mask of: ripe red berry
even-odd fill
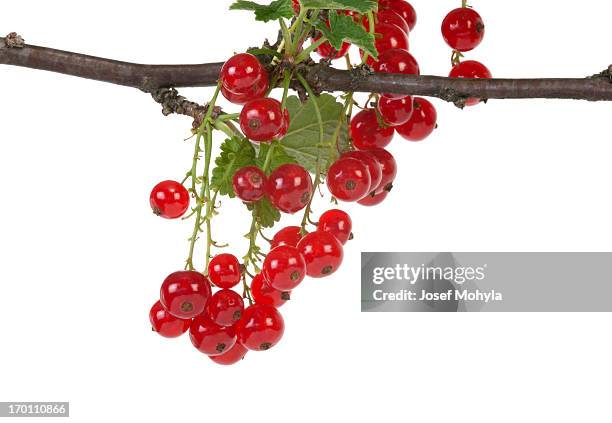
[[[367,196],[358,202],[358,204],[365,206],[372,207],[370,206],[375,206],[383,202],[387,197],[390,191],[386,191],[384,190],[378,193],[373,193]]]
[[[300,13],[300,9],[301,9],[300,5],[299,0],[292,0],[292,6],[296,15]]]
[[[262,304],[254,304],[246,309],[241,319],[236,325],[236,332],[240,343],[250,350],[259,351],[264,351],[270,349],[279,342],[283,335],[285,326],[283,318],[276,308]]]
[[[224,253],[216,255],[210,262],[208,268],[209,277],[212,283],[219,288],[230,289],[240,282],[241,274],[241,268],[237,258],[231,254]]]
[[[301,227],[297,226],[288,226],[278,231],[274,236],[271,244],[270,249],[273,249],[279,246],[283,245],[287,245],[295,247],[299,241],[302,237]]]
[[[328,232],[335,236],[341,244],[345,244],[351,238],[352,230],[352,221],[349,215],[344,211],[337,209],[333,209],[325,212],[320,216],[317,226],[317,231]]]
[[[276,208],[286,213],[294,213],[304,208],[308,203],[313,193],[313,186],[311,176],[302,166],[295,164],[284,164],[275,169],[269,176],[266,185],[266,191],[268,198]]]
[[[250,286],[251,294],[255,303],[273,306],[278,308],[290,299],[291,291],[280,291],[273,288],[269,285],[261,273],[255,276],[252,281]]]
[[[368,173],[370,174],[371,184],[371,188],[369,189],[375,188],[379,185],[382,179],[382,169],[380,164],[376,158],[371,154],[366,151],[355,150],[357,151],[350,151],[343,154],[342,157],[348,157],[356,159],[360,161],[365,164],[368,169]]]
[[[477,12],[470,8],[465,7],[455,9],[448,13],[442,23],[442,33],[445,40],[450,47],[461,52],[466,52],[474,49],[481,43],[485,33],[485,26],[481,17]]]
[[[262,170],[255,166],[248,166],[237,170],[234,175],[232,181],[232,185],[237,197],[246,202],[251,202],[258,201],[264,197],[265,193],[265,186],[267,178]]]
[[[181,271],[170,274],[162,284],[160,291],[160,301],[163,306],[169,313],[178,318],[185,319],[190,319],[202,313],[211,295],[211,288],[209,280],[199,272],[191,271]]]
[[[362,162],[354,158],[346,157],[338,160],[331,165],[328,171],[326,181],[328,187],[333,196],[342,201],[352,202],[357,201],[369,193],[371,189],[371,178],[367,166]]]
[[[316,231],[306,235],[298,244],[298,249],[304,258],[306,263],[307,275],[314,278],[320,278],[328,276],[334,273],[340,266],[343,260],[343,248],[341,243],[331,232]]]
[[[394,134],[393,128],[381,126],[378,120],[375,109],[364,109],[358,113],[352,118],[350,126],[350,133],[354,147],[360,150],[366,150],[374,148],[383,148],[391,142]]]
[[[407,23],[397,12],[390,9],[380,9],[375,15],[375,21],[380,23],[391,24],[395,25],[401,29],[407,36],[410,31],[409,25]],[[369,31],[369,21],[366,14],[363,17],[363,24],[365,28]]]
[[[221,91],[222,95],[229,101],[234,104],[243,105],[253,100],[264,97],[269,87],[267,78],[260,84],[253,85],[253,86],[247,90],[241,93],[235,93],[228,90],[222,86]]]
[[[306,265],[304,259],[299,252],[296,247],[285,245],[274,248],[270,251],[264,260],[262,268],[262,274],[270,286],[275,289],[281,291],[290,291],[300,284],[303,280],[306,274]]]
[[[483,64],[474,60],[468,60],[455,65],[452,69],[449,75],[450,78],[458,78],[481,79],[491,79],[492,75],[489,69]],[[481,99],[475,98],[468,98],[465,102],[465,106],[473,106],[481,102]]]
[[[189,207],[190,199],[187,189],[181,184],[174,181],[169,180],[158,183],[153,189],[150,195],[150,204],[153,211],[157,215],[167,219],[174,219],[182,217]]]
[[[390,49],[381,52],[377,61],[373,66],[375,72],[384,73],[415,75],[420,75],[420,69],[417,61],[407,50],[401,49]],[[402,98],[407,96],[403,94],[395,94],[387,93],[383,96],[390,98]]]
[[[275,139],[279,139],[284,136],[288,128],[289,118],[289,114],[286,108],[283,113],[280,102],[272,98],[260,98],[255,100],[250,101],[244,105],[240,115],[240,126],[245,136],[253,141],[266,142],[270,142]]]
[[[411,141],[422,141],[430,135],[437,126],[437,113],[435,108],[428,100],[418,97],[414,97],[414,108],[413,113],[408,122],[403,125],[395,127],[396,132],[405,139]]]
[[[350,48],[351,44],[344,41],[340,49],[341,50],[336,50],[329,42],[325,42],[319,46],[316,50],[319,55],[324,58],[333,60],[341,58],[345,56]],[[313,42],[317,41],[322,37],[316,36],[312,38]]]
[[[188,330],[191,323],[191,319],[180,319],[173,316],[163,307],[160,301],[157,301],[152,307],[149,314],[150,322],[154,331],[166,338],[174,338],[180,336]]]
[[[243,346],[240,343],[236,342],[234,346],[222,354],[213,356],[208,356],[212,361],[218,364],[223,365],[232,365],[237,363],[241,361],[245,356],[248,350]]]
[[[406,22],[412,31],[416,25],[417,21],[417,15],[415,10],[411,4],[403,0],[385,0],[379,2],[382,9],[389,9],[394,11],[400,15]]]
[[[246,92],[256,85],[261,85],[263,80],[268,78],[265,70],[259,61],[254,55],[247,53],[241,53],[235,55],[226,61],[223,66],[220,73],[220,77],[223,87],[227,90],[239,94]]]
[[[378,193],[383,190],[387,190],[389,189],[397,174],[397,164],[394,158],[391,153],[386,150],[382,149],[373,149],[368,152],[374,155],[381,165],[383,177],[379,186],[371,190]]]
[[[207,316],[211,321],[220,326],[233,326],[240,318],[244,309],[244,302],[242,296],[233,290],[223,289],[215,293],[208,302],[205,312]]]
[[[397,99],[381,96],[377,104],[377,108],[383,120],[387,125],[396,126],[406,123],[410,118],[413,112],[413,98],[409,96],[407,97]]]
[[[409,43],[407,34],[399,27],[393,24],[385,23],[377,23],[375,26],[375,32],[376,36],[375,43],[376,48],[379,53],[379,61],[381,54],[391,49],[400,49],[405,51],[409,51]],[[370,56],[367,60],[366,63],[372,67],[376,66],[376,60]],[[360,51],[361,56],[363,57],[363,51]]]
[[[236,343],[237,339],[234,327],[226,327],[220,326],[211,321],[206,315],[200,315],[194,319],[190,326],[190,338],[193,345],[201,352],[208,355],[219,355],[231,349]]]

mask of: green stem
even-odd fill
[[[304,7],[300,6],[300,12],[295,21],[289,30],[291,33],[295,34],[293,43],[292,48],[293,53],[297,52],[300,45],[300,39],[302,35],[302,31],[304,22],[304,18],[306,17],[307,11]]]
[[[322,36],[321,38],[302,51],[295,59],[295,63],[298,64],[310,57],[310,54],[315,50],[327,40],[326,38]]]
[[[289,70],[285,70],[284,72],[283,87],[283,93],[282,98],[281,107],[283,111],[286,109],[286,104],[288,95],[289,87],[291,80],[291,73]]]
[[[368,12],[369,33],[373,35],[374,35],[375,31],[375,27],[374,16],[372,11]],[[362,65],[366,64],[367,60],[370,55],[365,51],[362,59],[361,64]]]
[[[279,18],[279,22],[283,36],[283,38],[287,55],[290,56],[293,54],[293,43],[291,34],[284,20],[285,19]]]

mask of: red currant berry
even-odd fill
[[[257,274],[253,279],[250,288],[253,299],[255,303],[273,306],[278,308],[290,299],[291,291],[279,291],[269,286],[262,274]]]
[[[362,162],[367,166],[371,181],[371,188],[376,188],[380,183],[382,179],[382,169],[380,164],[374,156],[366,151],[350,151],[343,154],[342,157],[348,157],[356,159]]]
[[[266,185],[266,193],[269,199],[276,208],[286,213],[294,213],[304,208],[308,203],[313,193],[313,186],[311,176],[302,166],[295,164],[284,164],[275,169],[269,176]]]
[[[394,158],[391,153],[386,150],[382,149],[373,149],[368,152],[374,155],[379,162],[381,166],[383,176],[380,185],[372,190],[377,193],[383,190],[389,190],[391,185],[395,178],[397,174],[397,164]]]
[[[409,50],[409,43],[407,34],[399,27],[393,24],[379,22],[375,26],[375,31],[376,35],[375,44],[376,48],[379,53],[379,60],[382,53],[392,49],[401,49],[407,51]],[[372,67],[375,67],[376,60],[369,56],[366,63]],[[360,51],[361,56],[363,57],[363,51]]]
[[[420,69],[417,61],[408,51],[401,49],[389,49],[391,50],[382,51],[377,62],[373,66],[375,72],[384,73],[416,75],[420,75]],[[389,98],[402,98],[407,96],[404,94],[393,94],[388,93],[382,95]]]
[[[300,0],[292,0],[292,6],[295,13],[297,16],[300,12],[301,7],[299,1]]]
[[[193,345],[201,352],[210,356],[219,355],[231,349],[236,343],[237,339],[234,327],[224,327],[216,324],[205,315],[200,315],[194,319],[190,326],[190,338]]]
[[[183,216],[189,207],[190,199],[189,193],[181,183],[169,180],[161,182],[154,187],[150,195],[150,204],[155,214],[167,219],[175,219]]]
[[[389,193],[389,191],[384,191],[384,190],[378,193],[373,193],[367,196],[358,202],[358,204],[369,207],[378,205],[379,204],[383,202],[387,197]]]
[[[324,58],[333,60],[341,58],[345,56],[350,48],[351,44],[346,42],[343,42],[340,50],[336,50],[329,42],[325,42],[319,46],[316,50],[319,55]],[[322,37],[318,36],[313,37],[313,42],[316,42]]]
[[[153,330],[162,336],[168,338],[174,338],[180,336],[188,330],[191,323],[191,319],[180,319],[173,316],[163,307],[160,301],[157,301],[150,310],[149,317]]]
[[[221,365],[232,365],[237,363],[241,361],[245,356],[248,351],[245,347],[240,344],[237,341],[233,347],[222,354],[208,357],[214,362]]]
[[[280,101],[270,98],[261,98],[250,101],[244,105],[240,115],[240,124],[242,131],[246,137],[254,141],[264,142],[271,142],[272,140],[282,138],[285,134],[288,128],[289,114],[286,108],[283,113]]]
[[[403,125],[395,127],[396,132],[405,139],[411,141],[422,141],[430,135],[437,126],[437,113],[435,108],[428,100],[418,97],[414,97],[414,111],[409,121]]]
[[[264,260],[262,268],[262,274],[270,286],[275,289],[281,291],[290,291],[300,284],[303,280],[306,274],[306,265],[304,259],[299,252],[296,247],[285,245],[274,248],[270,251]]]
[[[465,7],[452,10],[444,19],[442,25],[442,33],[445,40],[449,46],[455,50],[462,52],[466,52],[474,49],[482,42],[485,32],[485,26],[481,17],[477,12],[470,8]]]
[[[260,351],[264,351],[271,348],[279,342],[283,335],[285,326],[282,316],[275,307],[262,304],[255,304],[248,307],[245,311],[242,318],[236,325],[236,331],[239,342],[249,350]]]
[[[417,16],[415,10],[411,4],[403,0],[385,0],[379,2],[382,9],[389,9],[394,11],[400,15],[408,25],[410,30],[414,29],[416,25],[417,21]]]
[[[261,85],[263,80],[268,78],[265,70],[259,61],[254,55],[247,53],[241,53],[235,55],[225,62],[220,73],[220,77],[223,87],[227,90],[238,94],[243,93],[249,90],[255,85]]]
[[[185,319],[189,319],[201,314],[204,310],[208,301],[211,296],[211,288],[209,280],[199,272],[191,271],[180,271],[171,274],[163,281],[160,291],[160,301],[163,306],[169,313],[178,318]]]
[[[387,125],[396,126],[406,123],[410,118],[413,112],[413,98],[410,96],[398,99],[394,99],[383,96],[379,100],[377,106],[379,112],[383,120]]]
[[[288,226],[278,231],[274,236],[271,243],[270,249],[273,249],[279,246],[283,245],[287,245],[295,247],[302,237],[301,227],[297,226]]]
[[[468,60],[455,65],[452,69],[449,75],[450,78],[486,79],[491,79],[492,75],[489,69],[483,64],[474,60]],[[473,106],[481,102],[481,99],[475,98],[468,98],[465,102],[465,106]]]
[[[381,126],[378,120],[375,109],[364,109],[358,113],[351,119],[350,132],[354,147],[360,150],[365,150],[373,148],[383,148],[391,142],[394,134],[393,128]]]
[[[260,168],[253,166],[248,166],[237,170],[234,175],[232,181],[233,188],[237,197],[246,202],[251,202],[258,201],[264,197],[265,193],[265,186],[267,178],[264,173]]]
[[[328,232],[335,236],[341,244],[345,244],[351,238],[352,232],[352,221],[349,215],[344,211],[337,209],[333,209],[325,212],[320,216],[317,227],[317,231]]]
[[[306,235],[299,243],[297,248],[303,256],[306,263],[307,275],[314,278],[320,278],[328,276],[334,273],[340,266],[343,260],[343,247],[339,240],[332,234],[328,232],[316,231]]]
[[[206,309],[206,315],[211,321],[220,326],[233,326],[240,318],[244,309],[244,302],[242,296],[236,292],[228,289],[222,289],[215,293],[208,302]]]
[[[341,158],[332,164],[328,171],[326,181],[328,187],[333,196],[342,201],[352,202],[357,201],[369,193],[371,189],[371,178],[367,166],[362,162],[353,158],[348,157],[346,158]]]
[[[396,12],[392,10],[388,9],[380,9],[375,15],[375,21],[381,23],[390,24],[394,25],[398,27],[407,35],[409,34],[410,30],[409,26],[403,18]],[[363,22],[364,26],[369,32],[369,21],[367,15],[363,15]]]
[[[231,254],[224,253],[216,255],[210,262],[208,268],[209,278],[214,285],[220,288],[226,289],[230,289],[240,282],[241,274],[241,268],[237,258]]]
[[[253,100],[264,97],[269,87],[267,78],[262,83],[254,85],[246,91],[240,93],[236,93],[228,90],[222,86],[221,91],[222,95],[229,101],[234,104],[243,105]]]

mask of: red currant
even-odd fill
[[[274,236],[272,240],[270,248],[273,249],[279,246],[283,245],[287,245],[295,247],[299,241],[302,237],[301,227],[297,226],[288,226],[278,231]]]
[[[298,244],[298,249],[304,258],[306,265],[307,275],[314,278],[320,278],[328,276],[334,273],[339,267],[343,260],[343,247],[339,240],[330,232],[316,231],[305,235]]]
[[[370,174],[371,184],[371,188],[376,188],[380,183],[382,179],[382,169],[380,164],[376,158],[371,154],[366,151],[350,151],[343,154],[342,157],[348,157],[356,159],[360,161],[365,164],[368,169],[368,173]]]
[[[280,101],[270,98],[261,98],[250,101],[244,105],[240,115],[240,124],[242,131],[246,137],[254,141],[265,142],[270,142],[275,139],[279,139],[284,136],[288,128],[289,118],[289,114],[286,108],[283,112]]]
[[[481,16],[471,8],[463,7],[452,10],[444,19],[442,25],[442,33],[445,40],[449,46],[455,50],[462,52],[466,52],[474,49],[481,43],[485,33],[485,26]]]
[[[157,301],[151,308],[149,315],[150,320],[153,330],[162,336],[168,338],[174,338],[180,336],[188,330],[191,323],[191,319],[180,319],[173,316],[163,307],[160,301]]]
[[[387,197],[390,191],[386,191],[384,190],[378,193],[373,193],[367,196],[358,202],[358,204],[369,207],[371,206],[375,206],[383,202]]]
[[[256,85],[261,85],[263,80],[268,78],[265,70],[259,61],[254,55],[247,53],[241,53],[235,55],[225,62],[220,73],[220,77],[223,87],[227,90],[239,94],[246,92]]]
[[[279,342],[283,335],[285,325],[281,314],[274,307],[262,304],[254,304],[246,309],[241,319],[236,325],[236,331],[239,341],[242,345],[250,350],[259,351],[264,351],[270,349]]]
[[[344,211],[337,209],[333,209],[325,212],[320,216],[317,226],[317,231],[328,232],[335,236],[341,244],[345,244],[351,238],[352,232],[352,221],[349,215]]]
[[[240,93],[235,93],[228,90],[222,86],[221,91],[222,95],[229,101],[234,104],[243,105],[253,100],[264,97],[269,87],[267,79],[260,84],[253,85],[251,88],[244,92]]]
[[[328,171],[326,181],[328,187],[333,196],[340,200],[349,202],[358,201],[370,192],[371,188],[371,178],[367,166],[362,162],[354,158],[346,157],[338,160],[331,165]]]
[[[237,170],[234,175],[232,181],[233,188],[237,197],[246,202],[251,202],[258,201],[264,197],[265,193],[265,186],[267,178],[262,170],[255,166],[248,166]]]
[[[364,109],[358,113],[352,118],[350,126],[350,133],[354,147],[360,150],[365,150],[378,147],[383,148],[391,142],[394,134],[393,128],[383,126],[379,123],[378,118],[374,109]]]
[[[345,56],[350,48],[351,44],[346,42],[343,42],[340,50],[336,50],[329,42],[325,42],[319,46],[316,50],[319,55],[324,58],[333,60],[341,58]],[[317,41],[322,37],[318,36],[313,37],[313,42]]]
[[[208,302],[206,309],[206,314],[209,319],[219,326],[233,326],[240,318],[244,309],[244,302],[242,296],[236,292],[228,289],[222,289],[215,293]]]
[[[193,345],[201,352],[210,356],[219,355],[231,349],[236,343],[237,339],[234,327],[224,327],[216,324],[205,315],[202,315],[195,318],[191,324],[190,329],[190,338]]]
[[[253,278],[250,288],[253,299],[255,303],[273,306],[278,308],[290,299],[291,291],[279,291],[269,286],[262,274],[260,273]]]
[[[372,190],[378,193],[384,190],[388,190],[395,178],[397,173],[397,164],[394,158],[391,153],[386,150],[382,149],[373,149],[368,152],[374,155],[381,165],[383,176],[380,185]]]
[[[407,34],[399,27],[393,24],[383,23],[377,23],[375,26],[376,39],[375,40],[375,46],[379,54],[379,60],[381,54],[391,49],[400,49],[405,51],[409,51],[409,43]],[[376,60],[370,56],[365,63],[375,68]],[[363,51],[360,51],[361,56],[363,57]]]
[[[390,49],[382,52],[373,67],[375,72],[384,73],[415,75],[420,75],[420,69],[417,61],[407,50],[401,49]],[[407,96],[404,94],[393,94],[388,93],[382,95],[389,98],[402,98]]]
[[[219,288],[230,289],[240,282],[241,274],[241,268],[237,258],[231,254],[224,253],[216,255],[210,262],[208,268],[209,277],[212,283]]]
[[[299,1],[300,0],[292,0],[292,6],[296,15],[297,15],[300,13],[301,7]]]
[[[211,288],[209,280],[199,272],[191,271],[180,271],[171,274],[163,281],[160,291],[160,301],[163,306],[169,313],[178,318],[185,319],[190,319],[202,313],[211,295]]]
[[[167,219],[175,219],[183,216],[189,207],[190,197],[186,188],[181,184],[174,181],[168,180],[158,183],[153,189],[150,195],[150,204],[155,214]]]
[[[387,0],[379,2],[383,9],[390,9],[394,11],[400,15],[405,21],[408,25],[411,31],[416,26],[417,20],[417,16],[415,10],[411,4],[403,0]]]
[[[458,78],[481,79],[491,79],[492,75],[489,69],[483,64],[474,60],[468,60],[455,65],[452,69],[449,75],[450,78]],[[473,106],[481,102],[481,99],[475,98],[468,98],[465,102],[465,106]]]
[[[377,106],[379,113],[383,120],[387,125],[396,126],[404,124],[409,120],[413,112],[413,98],[410,96],[398,99],[394,99],[383,96],[379,100]]]
[[[266,192],[269,199],[276,208],[286,213],[294,213],[304,208],[308,203],[313,193],[313,186],[311,176],[302,166],[295,164],[284,164],[277,168],[269,175],[266,186]]]
[[[382,23],[395,25],[401,29],[407,35],[409,34],[410,30],[409,26],[403,18],[396,12],[390,9],[380,9],[375,15],[375,21]],[[366,14],[364,15],[363,20],[364,27],[369,31],[369,21]]]
[[[418,97],[414,97],[414,111],[409,121],[403,125],[395,127],[396,132],[408,141],[422,141],[430,135],[437,126],[437,113],[435,108],[428,100]]]
[[[245,356],[248,350],[243,346],[239,343],[237,341],[233,347],[222,354],[208,357],[214,362],[221,365],[232,365],[237,363],[241,361]]]
[[[306,274],[306,265],[303,257],[295,247],[285,245],[274,248],[270,251],[264,260],[262,268],[262,274],[270,286],[275,289],[281,291],[290,291],[300,284],[303,280]]]

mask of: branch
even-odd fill
[[[596,101],[612,101],[612,64],[607,70],[587,78],[546,79],[456,79],[433,76],[414,76],[372,73],[366,68],[358,68],[352,71],[344,71],[331,68],[324,63],[308,65],[302,70],[307,81],[317,91],[391,92],[403,94],[436,97],[462,106],[465,99],[472,97],[486,99],[528,99],[535,98],[570,99]],[[25,44],[21,38],[14,33],[0,40],[0,64],[4,64],[44,70],[136,88],[152,94],[161,88],[215,86],[222,63],[182,65],[145,65],[118,61]]]

